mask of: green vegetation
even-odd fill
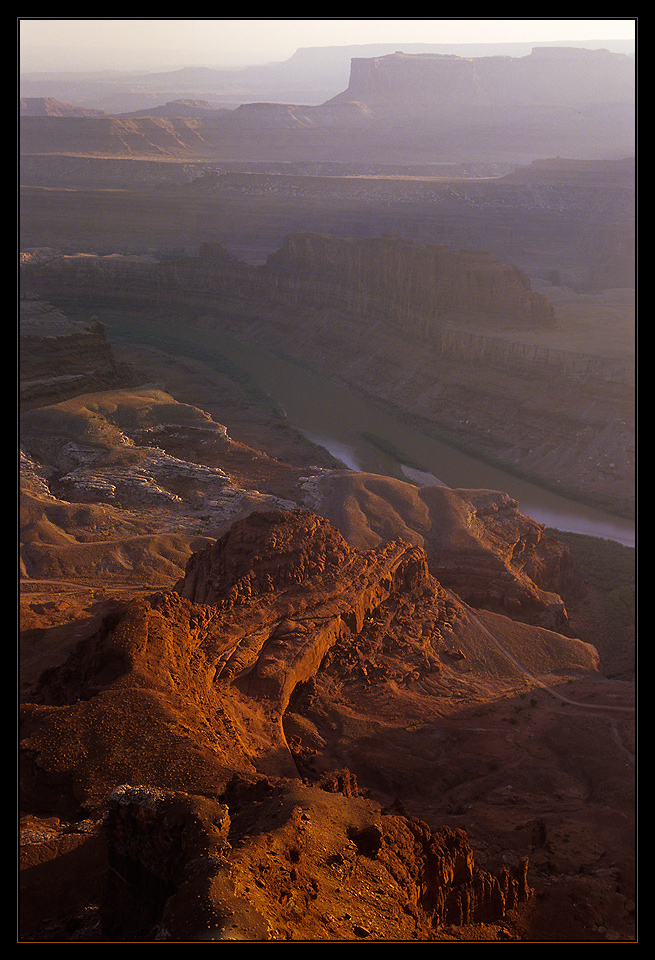
[[[612,541],[578,534],[555,532],[556,536],[567,544],[574,558],[578,576],[600,593],[608,613],[613,619],[628,620],[633,623],[636,615],[636,552],[634,548],[621,545]]]
[[[362,431],[359,435],[363,438],[389,461],[391,465],[403,465],[426,473],[430,472],[427,467],[419,464],[406,456],[389,441],[374,434],[367,431]],[[408,480],[397,468],[392,471],[399,479]]]
[[[627,519],[635,518],[635,499],[617,498],[609,495],[589,494],[585,491],[561,481],[541,476],[517,464],[503,460],[489,451],[469,441],[441,431],[433,425],[428,426],[417,418],[405,415],[373,397],[366,398],[384,410],[390,410],[399,421],[407,424],[420,431],[426,436],[496,469],[562,497],[578,503],[603,509],[609,513]],[[410,467],[425,471],[424,467],[409,461],[389,443],[373,435],[361,434],[383,452],[387,452],[389,456]]]
[[[260,389],[251,375],[224,355],[204,344],[194,342],[190,339],[181,338],[167,332],[164,325],[153,326],[142,324],[137,324],[132,320],[123,323],[114,319],[110,320],[102,319],[115,337],[123,342],[135,342],[145,344],[177,356],[181,356],[210,365],[216,373],[239,386],[253,406],[269,408],[280,420],[286,420],[285,413],[270,395]]]
[[[561,481],[542,476],[519,465],[494,456],[491,452],[469,442],[431,428],[424,431],[426,435],[490,466],[547,491],[580,504],[600,508],[613,515],[632,520],[635,516],[635,507],[634,500],[619,499],[609,495],[589,494],[585,491]]]

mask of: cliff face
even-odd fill
[[[554,913],[563,940],[631,937],[630,794],[625,771],[629,724],[617,723],[617,743],[608,745],[607,719],[596,699],[609,697],[593,645],[553,632],[565,624],[557,590],[570,577],[569,554],[500,493],[418,488],[384,478],[310,467],[294,470],[233,442],[211,417],[152,387],[87,395],[24,413],[21,438],[29,457],[22,509],[24,555],[21,650],[21,937],[31,941],[367,940],[371,941],[550,940]],[[274,497],[250,488],[263,482],[314,499],[324,512],[273,508]],[[542,688],[567,680],[580,685],[579,702],[564,709]],[[543,897],[530,897],[535,878]],[[491,608],[472,611],[463,600]],[[40,337],[42,363],[49,338]],[[86,327],[71,325],[83,341]],[[526,682],[534,695],[527,709]]]
[[[456,251],[397,238],[341,240],[316,234],[299,234],[288,237],[279,251],[269,257],[265,266],[255,267],[239,262],[218,244],[201,244],[198,257],[158,262],[147,258],[137,259],[84,257],[56,258],[47,264],[26,262],[23,275],[25,288],[57,290],[80,303],[100,298],[127,305],[143,299],[181,295],[189,304],[210,302],[229,312],[289,311],[299,308],[339,311],[353,325],[409,335],[413,339],[440,343],[444,323],[474,320],[508,321],[527,326],[552,324],[555,311],[542,294],[534,292],[524,274],[483,251]]]
[[[129,370],[116,362],[102,325],[96,322],[86,323],[74,323],[49,304],[27,294],[20,301],[20,341],[19,346],[20,402],[23,409],[60,401],[85,393],[103,389],[113,389],[132,384],[133,378]]]
[[[149,257],[52,257],[48,262],[24,264],[23,284],[68,309],[144,311],[219,329],[302,360],[430,427],[466,441],[539,476],[583,488],[607,503],[630,502],[634,491],[634,370],[630,363],[545,346],[556,319],[548,299],[534,291],[520,271],[485,253],[459,251],[387,237],[370,240],[338,240],[313,234],[292,235],[263,266],[244,265],[218,244],[203,244],[199,256],[159,262]]]
[[[370,816],[371,805],[358,796],[354,778],[344,778],[344,793],[332,792],[327,782],[320,792],[304,787],[234,778],[227,805],[186,794],[122,787],[113,794],[107,820],[111,874],[101,909],[108,935],[121,939],[159,929],[158,941],[267,941],[283,939],[326,939],[319,916],[333,916],[327,939],[360,940],[412,936],[420,929],[429,940],[443,924],[497,923],[513,908],[532,896],[526,878],[527,862],[494,876],[477,868],[463,830],[431,831],[424,823],[395,815]],[[388,891],[395,890],[399,904],[386,894],[383,905],[361,894],[356,916],[334,917],[334,906],[368,874],[375,876]],[[251,817],[251,830],[234,849],[230,841],[239,822],[238,810],[246,804],[260,812],[257,818]],[[328,810],[334,827],[327,831],[316,815]],[[382,909],[387,917],[385,931],[379,927]],[[263,844],[259,829],[266,829],[269,843]],[[289,929],[289,916],[294,916],[293,933]],[[249,884],[256,876],[254,897]],[[315,857],[320,842],[323,856]]]
[[[485,250],[505,262],[518,265],[527,275],[577,290],[635,287],[635,162],[630,159],[604,162],[557,160],[539,162],[507,174],[507,165],[481,164],[403,166],[401,171],[374,164],[317,163],[175,162],[48,155],[21,159],[21,231],[24,247],[46,246],[83,253],[143,254],[157,249],[169,256],[197,253],[199,237],[219,241],[247,262],[260,262],[281,247],[285,238],[301,230],[341,237],[399,236],[456,250]],[[89,230],[89,218],[103,221],[102,237]],[[60,189],[38,190],[37,185]]]
[[[453,251],[445,247],[422,245],[396,237],[351,241],[313,235],[288,237],[280,251],[269,258],[268,267],[281,301],[290,305],[322,302],[328,306],[344,308],[361,322],[373,325],[391,326],[415,338],[440,342],[442,324],[448,320],[511,319],[520,323],[548,323],[554,320],[554,311],[544,296],[533,292],[525,275],[484,251]]]
[[[477,870],[463,831],[434,832],[401,816],[384,817],[376,803],[361,803],[354,778],[345,776],[348,800],[334,797],[326,810],[321,791],[334,792],[334,774],[299,782],[297,766],[304,753],[282,721],[295,688],[312,681],[328,662],[335,677],[349,675],[353,656],[377,684],[384,683],[398,657],[444,682],[437,651],[440,638],[460,616],[457,605],[428,574],[425,553],[398,540],[362,554],[351,548],[328,523],[308,513],[256,513],[234,526],[227,535],[192,558],[176,592],[151,597],[116,610],[57,668],[43,672],[35,703],[23,709],[23,803],[67,817],[82,809],[93,822],[108,809],[106,828],[109,873],[103,897],[103,936],[151,935],[155,927],[163,940],[204,939],[210,921],[211,939],[276,939],[275,928],[293,926],[293,939],[312,931],[324,938],[326,902],[317,897],[323,869],[335,876],[325,858],[326,842],[336,863],[356,853],[347,876],[360,875],[359,857],[370,863],[413,911],[385,919],[385,933],[438,928],[441,924],[501,920],[509,907],[529,895],[524,871],[496,878]],[[380,628],[375,656],[366,655],[373,639],[366,623],[382,609],[390,616],[431,618],[430,640],[393,641],[388,629]],[[272,836],[278,852],[314,890],[301,918],[274,895],[287,873],[270,859]],[[259,876],[262,839],[268,866],[274,869],[255,902],[238,894]],[[179,903],[197,895],[203,889],[201,912],[182,910]],[[327,654],[338,647],[341,652],[330,661]]]
[[[502,685],[522,681],[521,665],[504,656],[471,621],[465,607],[429,574],[425,552],[398,539],[367,551],[352,549],[326,520],[299,510],[255,513],[233,525],[226,535],[192,556],[177,589],[115,606],[105,617],[86,626],[85,635],[63,663],[44,671],[21,715],[23,805],[48,817],[86,820],[88,834],[105,838],[108,868],[101,909],[102,935],[154,939],[317,939],[365,937],[439,939],[443,924],[497,923],[529,896],[526,858],[493,874],[478,869],[463,829],[432,829],[398,809],[383,809],[357,787],[357,775],[335,765],[342,736],[358,738],[357,724],[384,728],[374,781],[404,774],[425,779],[425,761],[410,752],[398,769],[396,751],[419,704],[425,724],[434,722],[452,696],[467,686],[483,695],[491,676]],[[525,626],[531,637],[530,656],[537,669],[595,672],[595,651],[589,645]],[[317,701],[331,705],[333,721],[316,711]],[[332,913],[336,901],[349,908]],[[370,901],[362,890],[377,889]],[[352,906],[362,896],[353,922]]]
[[[24,802],[28,808],[48,807],[53,815],[69,816],[80,808],[91,815],[104,808],[117,783],[134,782],[200,793],[217,790],[236,771],[295,778],[305,762],[284,720],[298,691],[305,694],[324,676],[328,684],[362,684],[374,694],[410,671],[433,699],[442,697],[459,671],[450,669],[448,650],[454,646],[469,651],[472,687],[492,676],[510,684],[523,675],[521,665],[506,658],[472,632],[466,607],[429,574],[426,551],[397,538],[362,552],[349,545],[327,519],[299,510],[254,512],[234,524],[225,535],[192,555],[174,591],[152,595],[116,608],[103,622],[89,623],[87,636],[61,665],[44,671],[24,712]],[[596,671],[597,653],[590,645],[534,627],[521,626],[533,638],[529,658],[545,673],[557,662],[562,669]],[[382,716],[394,706],[381,701],[371,708]],[[49,794],[49,777],[58,778],[59,792]],[[508,623],[505,642],[515,643]]]
[[[394,54],[368,60],[354,59],[349,89],[318,107],[279,103],[251,103],[212,119],[144,117],[137,118],[23,117],[21,123],[21,138],[24,154],[63,154],[228,159],[376,161],[400,163],[446,161],[512,160],[520,162],[548,156],[584,157],[633,155],[634,149],[634,58],[599,50],[536,50],[527,57],[467,58],[448,56]]]
[[[529,106],[536,108],[570,105],[573,99],[578,105],[631,102],[634,97],[634,59],[607,51],[551,47],[534,49],[527,57],[467,57],[427,54],[414,56],[397,53],[369,59],[356,58],[351,61],[351,71],[348,89],[329,102],[334,103],[361,101],[374,109],[406,113],[424,112],[428,106],[444,114],[454,108],[463,109]]]

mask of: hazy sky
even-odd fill
[[[377,43],[477,43],[482,42],[591,40],[635,38],[635,18],[615,19],[462,19],[388,20],[366,19],[291,20],[275,19],[46,19],[19,18],[20,70],[172,68],[186,66],[227,67],[286,60],[300,47]]]

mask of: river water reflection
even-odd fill
[[[635,523],[556,495],[431,437],[356,394],[290,359],[216,331],[194,330],[187,325],[167,324],[159,332],[207,347],[207,363],[212,355],[221,354],[243,370],[284,412],[290,424],[312,441],[324,447],[349,468],[392,476],[401,476],[424,483],[438,482],[452,488],[479,488],[505,491],[519,502],[520,510],[538,522],[561,531],[579,533],[613,540],[629,546],[635,546]]]

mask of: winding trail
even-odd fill
[[[462,606],[471,624],[481,631],[500,653],[528,679],[556,699],[573,707],[599,712],[615,712],[623,714],[635,714],[635,707],[588,704],[569,699],[542,681],[528,670],[524,665],[511,654],[491,631],[483,624],[470,607],[451,591],[446,590],[450,597]]]

